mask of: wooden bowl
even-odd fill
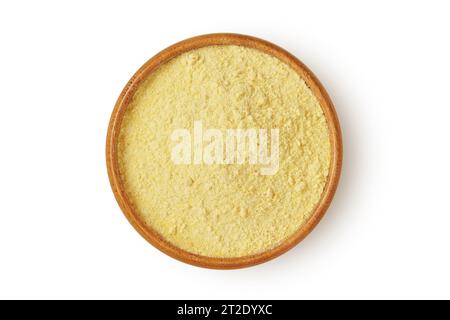
[[[106,153],[107,166],[110,182],[115,196],[119,205],[126,217],[136,230],[151,244],[168,255],[183,262],[202,267],[220,269],[229,269],[246,267],[265,262],[278,256],[290,249],[304,239],[318,223],[326,211],[335,193],[340,175],[342,160],[342,145],[340,128],[337,116],[332,103],[324,88],[316,77],[305,65],[292,55],[283,49],[267,41],[245,35],[222,33],[224,34],[211,34],[194,37],[175,44],[160,52],[144,64],[133,76],[128,82],[119,97],[112,114],[107,134]],[[235,45],[253,48],[274,56],[286,63],[296,71],[301,76],[317,98],[324,112],[328,126],[332,153],[329,174],[321,199],[317,205],[309,220],[291,236],[277,246],[267,251],[255,255],[233,258],[218,258],[196,255],[183,250],[171,244],[144,223],[131,206],[124,189],[119,172],[117,148],[118,137],[124,113],[128,106],[135,91],[143,80],[158,67],[172,58],[191,50],[212,45]]]

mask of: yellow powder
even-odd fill
[[[329,133],[325,117],[318,101],[306,84],[294,70],[276,58],[254,49],[228,45],[206,47],[182,54],[162,66],[140,85],[123,119],[118,145],[120,173],[131,203],[146,224],[175,246],[196,254],[213,257],[238,257],[260,253],[274,247],[292,234],[307,221],[321,197],[328,175],[331,156]],[[224,130],[232,128],[279,128],[280,167],[276,175],[260,175],[259,164],[176,165],[171,159],[171,151],[174,144],[169,137],[176,128],[192,129],[195,120],[201,120],[204,126]]]

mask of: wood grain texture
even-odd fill
[[[341,172],[343,148],[339,122],[333,105],[325,89],[311,71],[298,59],[283,49],[267,41],[246,35],[222,33],[223,34],[211,34],[194,37],[175,44],[157,54],[143,65],[128,82],[119,97],[117,101],[111,117],[107,133],[106,152],[107,169],[112,189],[119,205],[126,217],[136,230],[151,244],[168,255],[183,262],[202,267],[218,269],[228,269],[248,267],[265,262],[282,254],[293,247],[308,235],[321,219],[329,206],[337,187]],[[253,48],[274,56],[288,64],[302,77],[319,101],[326,117],[329,130],[332,154],[328,179],[323,194],[310,219],[292,235],[275,248],[255,255],[235,258],[218,258],[196,255],[183,250],[171,244],[144,223],[133,209],[126,195],[119,172],[117,148],[118,137],[123,116],[135,91],[146,77],[162,64],[184,52],[212,45],[236,45]]]

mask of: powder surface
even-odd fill
[[[182,54],[160,67],[139,86],[123,118],[118,145],[120,174],[131,204],[144,222],[172,244],[191,253],[213,257],[239,257],[260,253],[275,247],[306,223],[320,199],[327,181],[331,157],[331,150],[328,126],[319,102],[300,76],[288,65],[274,57],[253,49],[237,46],[227,45],[206,47]],[[280,168],[275,175],[260,175],[260,164],[175,165],[171,160],[171,151],[174,144],[169,137],[176,128],[192,128],[195,120],[202,120],[204,127],[223,129],[236,128],[280,128]]]

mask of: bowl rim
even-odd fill
[[[324,87],[310,69],[297,58],[282,48],[265,40],[247,35],[231,33],[215,33],[202,35],[186,39],[170,46],[149,59],[132,77],[127,83],[118,98],[112,113],[108,127],[106,145],[106,158],[109,180],[116,199],[124,215],[140,235],[156,248],[175,259],[196,266],[214,269],[233,269],[253,266],[273,259],[284,253],[299,243],[310,233],[323,217],[331,202],[336,190],[340,177],[342,165],[343,150],[341,130],[336,112],[332,102]],[[276,57],[290,66],[301,76],[317,98],[324,112],[328,126],[332,153],[331,158],[328,178],[321,198],[308,221],[289,237],[272,249],[256,254],[242,257],[222,258],[197,255],[184,250],[170,243],[149,226],[147,226],[133,209],[126,195],[119,171],[117,151],[117,145],[122,119],[135,91],[143,80],[161,65],[173,58],[183,53],[200,48],[214,45],[236,45],[256,49]]]

